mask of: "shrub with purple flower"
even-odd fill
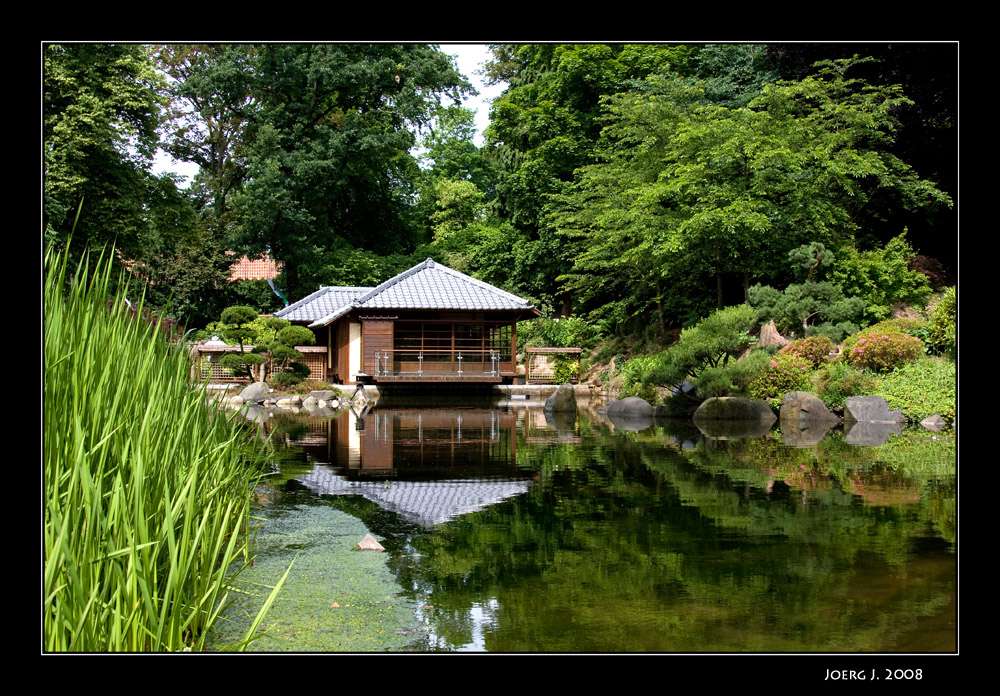
[[[832,348],[832,341],[826,335],[815,335],[794,341],[781,348],[778,355],[786,355],[793,354],[808,360],[813,368],[817,368],[829,360],[829,354]]]
[[[844,344],[844,358],[853,366],[878,372],[889,372],[902,365],[916,360],[924,354],[924,343],[916,337],[905,334],[894,326],[883,323],[874,325],[850,337]]]
[[[788,392],[805,390],[809,387],[812,370],[812,365],[809,359],[794,353],[784,354],[780,353],[771,358],[768,368],[752,381],[749,388],[750,396],[755,399],[766,400],[779,398]]]

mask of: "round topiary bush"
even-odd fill
[[[844,359],[854,366],[879,372],[889,372],[897,367],[916,360],[924,354],[924,343],[918,338],[905,334],[901,330],[885,323],[874,325],[850,337],[844,344]]]

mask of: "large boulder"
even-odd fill
[[[265,382],[256,382],[243,389],[239,395],[245,403],[258,403],[264,400],[268,395],[270,391],[269,385]]]
[[[779,412],[779,417],[782,422],[788,421],[798,423],[802,425],[807,424],[814,425],[835,423],[839,421],[839,417],[827,409],[823,401],[814,395],[803,391],[793,391],[785,394],[782,400]]]
[[[561,384],[546,400],[543,407],[544,411],[552,413],[575,413],[577,408],[574,386],[570,384]]]
[[[883,397],[875,395],[861,396],[848,397],[845,404],[844,417],[844,422],[894,424],[905,422],[905,417],[901,409],[890,410],[888,404]]]
[[[737,420],[754,421],[771,426],[777,419],[774,413],[766,403],[741,397],[714,397],[708,399],[701,404],[693,416],[694,421],[721,420]]]
[[[652,406],[642,398],[633,396],[611,402],[607,407],[606,412],[608,416],[629,416],[633,417],[637,416],[652,417],[654,410]]]

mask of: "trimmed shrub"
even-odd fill
[[[769,365],[762,373],[752,380],[749,386],[749,391],[752,398],[762,400],[770,400],[778,398],[790,391],[805,391],[809,388],[811,373],[811,363],[807,359],[795,354],[779,354],[771,359]]]
[[[796,355],[809,361],[812,367],[816,368],[829,361],[829,353],[832,348],[832,342],[828,336],[820,335],[816,335],[794,341],[785,346],[779,351],[778,355]]]
[[[696,390],[699,397],[703,398],[750,395],[750,386],[768,367],[773,358],[766,350],[753,350],[748,356],[724,366],[704,369],[697,378]]]
[[[888,372],[902,365],[917,359],[924,354],[924,344],[920,339],[906,334],[891,325],[891,322],[881,322],[852,336],[844,343],[844,359],[854,366],[879,372]]]
[[[875,393],[878,387],[879,381],[876,375],[869,371],[854,367],[843,361],[839,361],[826,366],[818,372],[816,382],[817,394],[827,407],[831,409],[842,409],[845,405],[847,398],[853,396],[861,396]]]

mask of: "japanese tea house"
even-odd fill
[[[327,286],[277,312],[276,316],[313,329],[319,346],[325,346],[324,377],[330,383],[466,382],[493,383],[512,382],[516,371],[516,321],[541,315],[525,300],[428,259],[373,288]]]

